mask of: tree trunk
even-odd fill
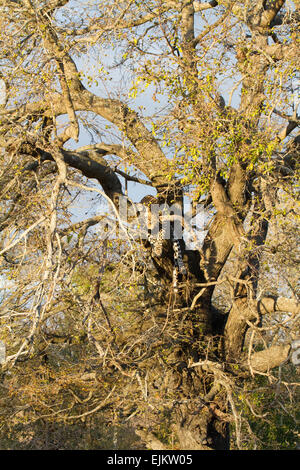
[[[164,378],[159,388],[162,404],[167,396],[173,397],[172,406],[168,408],[170,426],[169,430],[175,438],[176,446],[184,450],[190,450],[229,449],[229,431],[226,399],[222,395],[216,399],[214,391],[214,374],[205,367],[191,367],[191,363],[208,360],[218,363],[222,358],[222,336],[224,325],[223,315],[219,314],[212,306],[211,299],[214,286],[205,288],[201,296],[195,301],[195,297],[199,295],[199,284],[204,283],[205,279],[200,268],[200,256],[198,251],[185,251],[183,257],[187,271],[186,276],[180,276],[176,293],[173,288],[171,278],[173,263],[171,244],[169,240],[164,240],[164,256],[160,258],[154,258],[154,263],[159,273],[160,278],[164,278],[166,286],[165,291],[167,301],[164,306],[165,310],[169,312],[169,317],[165,332],[166,362],[170,367],[167,372],[160,372]],[[156,449],[160,444],[154,444],[153,435],[148,428],[148,445],[154,445]]]

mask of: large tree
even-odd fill
[[[267,379],[271,389],[280,382],[277,368],[290,359],[293,341],[297,338],[296,259],[297,231],[296,184],[299,143],[297,107],[299,3],[281,0],[245,2],[225,0],[204,2],[187,0],[68,1],[0,0],[1,145],[1,257],[2,281],[7,287],[1,306],[1,339],[7,351],[2,361],[4,374],[41,357],[45,359],[56,340],[86,345],[84,354],[73,367],[91,367],[99,383],[90,392],[99,406],[77,399],[78,413],[57,404],[52,414],[69,420],[106,410],[132,426],[148,448],[217,449],[229,448],[229,424],[234,423],[237,446],[243,447],[243,411],[258,417],[251,399],[257,376]],[[138,231],[142,206],[148,211],[146,221],[159,228],[160,213],[148,213],[158,205],[161,212],[172,205],[180,211],[172,219],[170,236],[160,240],[161,230],[149,237],[133,235],[132,226]],[[207,222],[201,242],[197,227],[188,227],[184,202],[190,199],[194,216],[201,213]],[[175,234],[174,227],[180,220],[186,233],[194,235],[193,244]],[[112,218],[116,221],[117,237],[109,237]],[[132,199],[139,193],[141,204]]]

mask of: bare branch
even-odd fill
[[[74,419],[79,419],[92,414],[98,411],[107,405],[109,399],[113,393],[116,387],[116,385],[114,385],[108,394],[105,398],[105,399],[101,401],[102,402],[92,409],[86,412],[82,413],[78,415],[74,415],[65,417],[65,419],[69,419],[67,420]]]
[[[0,251],[0,255],[4,254],[6,252],[12,248],[17,244],[24,238],[26,237],[26,235],[39,225],[45,220],[46,220],[46,216],[41,216],[37,221],[32,224],[25,230],[22,233],[15,241],[9,244],[4,248]]]

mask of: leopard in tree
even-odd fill
[[[162,223],[162,216],[154,215],[151,211],[151,205],[159,203],[154,196],[148,195],[141,200],[141,203],[147,207],[147,239],[151,247],[151,256],[159,258],[163,255],[163,242],[166,238],[167,232]],[[172,285],[174,292],[178,292],[178,281],[180,275],[186,275],[187,271],[183,259],[182,241],[174,237],[174,230],[170,229],[170,234],[173,250],[173,276]],[[154,231],[155,235],[152,235]]]

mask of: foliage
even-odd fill
[[[0,301],[0,339],[2,347],[0,393],[0,439],[2,448],[87,448],[218,449],[286,449],[298,446],[297,417],[298,369],[291,364],[291,349],[299,337],[298,270],[299,117],[298,112],[299,2],[267,1],[244,2],[227,0],[205,2],[186,0],[108,1],[49,0],[0,0],[0,199]],[[164,224],[166,208],[179,208],[179,214],[169,214],[170,236],[161,241],[142,232],[145,223],[147,233]],[[185,238],[175,243],[176,215],[181,220]],[[188,218],[185,204],[188,200],[195,218]],[[161,213],[150,212],[157,203]],[[181,268],[176,247],[182,258]]]

